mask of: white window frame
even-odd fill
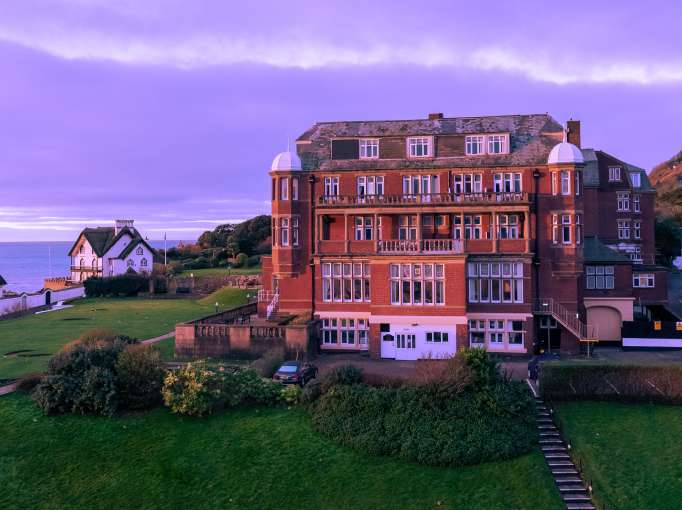
[[[571,195],[570,176],[570,171],[566,170],[560,170],[560,183],[561,195],[567,196]]]
[[[289,246],[290,242],[289,231],[290,223],[289,218],[283,217],[280,220],[280,245],[285,247]]]
[[[360,139],[359,144],[359,159],[379,159],[379,139]]]
[[[633,238],[636,239],[641,239],[641,220],[634,220],[632,224],[632,228]]]
[[[433,137],[425,136],[427,137],[411,137],[407,138],[407,156],[410,158],[421,158],[432,157],[433,153]]]
[[[641,208],[640,199],[641,195],[636,193],[634,194],[633,195],[633,212],[637,213],[641,212]]]
[[[617,211],[622,212],[626,212],[630,211],[630,192],[617,192]]]
[[[651,273],[633,273],[633,288],[655,288],[655,274]]]
[[[615,287],[615,270],[614,266],[606,266],[598,265],[600,266],[589,265],[585,267],[586,289],[591,290],[613,290]]]
[[[566,245],[570,245],[572,243],[571,226],[571,214],[561,214],[561,238],[562,244]]]
[[[485,155],[485,136],[481,135],[466,135],[465,138],[465,155]]]
[[[294,177],[293,179],[292,177],[292,200],[298,200],[299,198],[299,179],[298,177]]]
[[[289,200],[289,177],[285,177],[280,179],[280,200],[285,201]]]
[[[445,277],[443,264],[419,264],[401,263],[389,265],[390,291],[390,304],[397,306],[445,306]]]
[[[339,196],[339,176],[324,176],[324,196]]]
[[[617,219],[618,239],[623,240],[630,239],[630,219]]]
[[[630,174],[632,186],[634,188],[640,188],[641,186],[641,174],[638,172],[631,172]]]
[[[488,154],[508,154],[508,135],[504,134],[494,134],[492,135],[487,135],[487,141],[486,145]],[[493,150],[496,144],[499,150]]]
[[[619,166],[610,166],[608,167],[609,177],[609,182],[620,182],[621,180],[621,167]]]

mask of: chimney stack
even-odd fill
[[[115,235],[119,235],[118,234],[124,227],[133,228],[134,220],[116,219],[115,222]]]
[[[568,120],[566,124],[567,136],[567,141],[581,149],[581,125],[580,120]]]
[[[443,113],[429,113],[428,118],[430,120],[435,120],[442,119],[443,117]]]

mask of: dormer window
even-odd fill
[[[137,256],[138,255],[142,255],[143,253],[143,249],[142,247],[138,247],[136,251]]]
[[[379,157],[379,139],[361,139],[359,143],[359,155],[360,159],[375,159]]]
[[[635,188],[639,188],[641,185],[641,175],[638,173],[631,173],[630,175],[632,186]]]
[[[432,156],[432,137],[414,137],[412,138],[408,138],[409,157],[428,157]]]
[[[609,174],[609,181],[621,181],[621,167],[610,167],[608,168]]]
[[[476,136],[466,136],[465,141],[466,155],[478,155],[484,153],[484,136],[474,135]]]
[[[488,154],[502,154],[507,153],[507,144],[506,135],[490,135],[487,137],[488,145]]]

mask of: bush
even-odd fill
[[[306,406],[311,406],[319,399],[322,394],[322,386],[320,382],[315,380],[309,382],[305,385],[301,391],[299,399],[300,403]]]
[[[126,347],[118,356],[115,367],[119,382],[120,400],[123,407],[130,409],[143,409],[153,407],[161,402],[161,390],[164,378],[164,370],[160,352],[151,345],[141,345],[137,344]]]
[[[234,268],[239,268],[244,267],[244,266],[248,260],[248,256],[244,253],[239,253],[235,258],[233,265]]]
[[[280,347],[276,347],[267,350],[262,357],[253,362],[253,367],[262,377],[271,378],[284,361],[285,355],[284,349]]]
[[[298,403],[302,392],[301,388],[296,384],[291,384],[283,387],[280,391],[282,400],[289,405],[294,405]]]
[[[88,369],[84,373],[79,391],[74,395],[72,412],[83,414],[95,414],[107,416],[113,416],[118,408],[118,401],[117,382],[115,373],[110,369],[99,366],[93,366]]]
[[[149,288],[149,277],[132,273],[125,274],[111,277],[92,277],[87,279],[84,283],[85,293],[87,297],[95,297],[110,296],[114,297],[123,296],[135,296],[142,292],[148,292]]]
[[[184,268],[189,270],[196,269],[201,269],[210,268],[211,264],[209,259],[201,255],[192,261],[187,262],[183,264]]]
[[[361,451],[379,455],[389,455],[429,465],[458,466],[514,457],[529,452],[537,441],[533,399],[523,383],[495,376],[485,384],[478,383],[473,376],[478,370],[485,374],[490,364],[477,355],[471,359],[470,374],[459,368],[455,374],[438,372],[436,377],[428,377],[421,381],[407,382],[398,388],[374,387],[358,383],[332,385],[312,406],[312,423],[320,433],[342,444],[348,445]],[[470,358],[462,356],[465,363]]]
[[[192,416],[203,416],[214,413],[222,397],[221,386],[222,380],[213,372],[208,370],[201,364],[194,365],[189,364],[176,372],[171,371],[167,372],[162,390],[163,401],[174,413]]]
[[[246,268],[247,267],[254,267],[259,265],[261,261],[261,257],[258,255],[249,256],[245,263]]]
[[[349,385],[358,384],[363,381],[363,370],[350,364],[346,364],[338,367],[336,367],[326,374],[322,379],[322,389],[323,393],[327,392],[331,387],[338,385]]]
[[[604,400],[624,402],[637,402],[682,403],[682,366],[636,366],[605,364],[591,364],[579,365],[552,363],[541,364],[539,385],[542,396],[548,400]]]
[[[25,375],[18,380],[16,384],[16,390],[21,393],[30,394],[40,382],[44,374],[38,373],[31,373]]]

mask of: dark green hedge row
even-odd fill
[[[135,296],[141,292],[149,292],[149,279],[145,276],[134,274],[124,274],[119,276],[107,277],[91,277],[84,282],[84,288],[87,297],[118,296]]]
[[[563,400],[606,400],[626,402],[643,402],[682,403],[682,366],[637,366],[602,364],[572,365],[551,363],[542,365],[540,372],[539,386],[543,398],[556,401]]]
[[[459,466],[515,457],[530,451],[537,440],[534,417],[534,402],[526,386],[519,382],[501,378],[485,384],[479,378],[462,389],[456,385],[408,383],[400,387],[373,387],[361,383],[333,385],[311,405],[313,426],[322,434],[338,442],[372,454],[393,456],[424,464],[443,466]]]

